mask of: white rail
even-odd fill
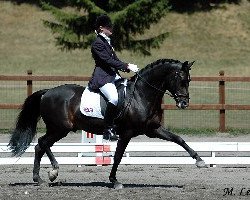
[[[147,164],[151,165],[156,164],[193,164],[196,162],[186,153],[180,153],[185,151],[182,147],[170,142],[131,142],[126,149],[126,156],[122,158],[121,164],[141,164],[139,165]],[[112,142],[110,143],[91,143],[87,144],[79,143],[57,143],[50,149],[55,153],[64,153],[68,155],[64,156],[55,156],[59,164],[94,165],[108,165],[113,163],[113,153],[109,153],[115,151],[116,147],[116,143]],[[201,156],[207,164],[214,165],[221,164],[225,165],[229,164],[233,165],[237,164],[250,165],[250,142],[189,142],[188,145],[199,153],[205,152],[210,156]],[[32,143],[30,147],[27,149],[25,154],[21,157],[11,157],[10,151],[7,146],[7,143],[0,143],[0,165],[29,164],[33,164],[34,150],[35,143]],[[50,164],[49,160],[46,156],[42,159],[41,164]],[[86,156],[88,153],[93,155]],[[67,156],[72,153],[74,155]],[[222,155],[226,153],[226,157]],[[146,155],[148,154],[154,154],[152,155]],[[172,155],[165,155],[170,154]]]

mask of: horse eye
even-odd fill
[[[175,77],[176,79],[180,77],[181,77],[180,72],[176,71],[175,73]]]

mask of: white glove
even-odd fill
[[[134,72],[138,72],[139,70],[138,66],[134,64],[130,64],[129,62],[128,67],[128,69]]]

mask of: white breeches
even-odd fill
[[[107,98],[109,102],[116,106],[117,106],[118,102],[118,93],[116,87],[114,83],[115,80],[117,80],[121,77],[117,75],[114,81],[113,82],[109,83],[107,83],[103,86],[99,88],[103,95]]]

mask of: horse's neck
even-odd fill
[[[140,97],[146,99],[148,103],[152,103],[153,104],[156,102],[161,101],[166,90],[166,84],[164,80],[165,77],[164,77],[163,73],[158,73],[151,71],[153,72],[147,72],[151,74],[150,75],[138,77],[137,83],[135,83],[136,90],[137,90],[140,95]]]

